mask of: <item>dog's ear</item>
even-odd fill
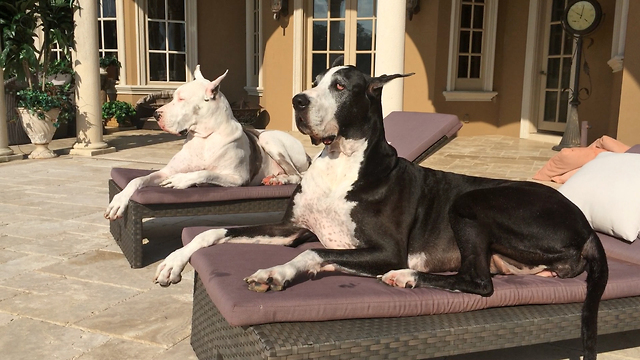
[[[331,67],[342,66],[344,65],[344,55],[341,55],[333,61],[331,65]]]
[[[207,86],[205,92],[205,101],[208,101],[209,99],[214,100],[218,94],[220,89],[220,84],[222,81],[226,76],[228,72],[226,69],[225,73],[220,76],[216,79],[210,82]]]
[[[200,65],[198,64],[195,69],[193,74],[194,78],[195,79],[201,81],[208,81],[202,74],[200,69]]]
[[[367,90],[367,93],[377,97],[380,96],[383,86],[390,81],[402,77],[406,77],[414,75],[416,73],[409,73],[407,74],[396,74],[388,75],[384,74],[378,77],[373,77],[369,79]]]

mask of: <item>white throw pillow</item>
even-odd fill
[[[607,152],[600,154],[593,160],[586,164],[563,185],[558,190],[581,209],[592,226],[597,231],[630,241],[634,241],[640,237],[640,154]]]

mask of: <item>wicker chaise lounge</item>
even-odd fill
[[[580,338],[581,309],[585,291],[585,273],[574,279],[545,278],[536,276],[494,276],[494,294],[487,298],[469,294],[454,293],[433,289],[401,289],[385,286],[375,279],[336,274],[323,274],[315,279],[296,282],[285,291],[260,294],[249,291],[242,279],[256,270],[287,262],[305,249],[320,244],[304,244],[298,248],[249,244],[222,244],[198,250],[190,259],[195,273],[191,344],[199,359],[346,359],[431,358]],[[599,309],[598,333],[602,335],[640,329],[640,239],[630,243],[598,232],[607,254],[609,265],[609,281]],[[183,230],[182,240],[185,245],[208,227],[190,227]],[[636,146],[634,152],[640,152],[640,146]]]
[[[295,188],[295,184],[282,186],[252,186],[233,188],[209,187],[194,187],[182,190],[159,187],[148,187],[136,191],[130,200],[123,217],[110,223],[110,231],[133,269],[146,265],[144,261],[143,229],[142,220],[146,218],[270,212],[284,211],[289,198]],[[458,131],[462,125],[455,115],[411,112],[393,112],[384,119],[388,141],[397,147],[400,155],[417,163],[436,150],[448,139]],[[109,201],[125,187],[133,178],[149,174],[152,170],[113,168],[109,182]]]

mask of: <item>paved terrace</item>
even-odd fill
[[[190,360],[196,358],[189,344],[193,279],[193,269],[188,267],[181,283],[164,289],[152,283],[156,263],[141,269],[131,269],[109,233],[108,222],[102,216],[108,200],[107,180],[113,166],[158,169],[181,147],[182,139],[158,131],[135,130],[106,135],[104,140],[119,150],[115,153],[90,158],[65,155],[75,139],[55,140],[51,147],[64,155],[54,159],[14,161],[0,164],[0,308],[0,359],[82,359]],[[554,153],[548,144],[499,136],[458,137],[422,164],[431,167],[469,174],[528,180]],[[451,360],[476,359],[577,360],[581,347],[578,341],[564,341],[558,343],[525,347],[447,358]],[[158,260],[166,254],[168,248],[179,242],[181,228],[194,223],[192,219],[147,220],[145,237],[156,246]],[[599,337],[600,360],[640,359],[640,331]],[[266,216],[234,216],[234,222],[248,223],[278,218],[278,213]],[[225,217],[210,217],[199,220],[211,224],[225,224]],[[30,153],[31,145],[12,146],[16,153]],[[315,155],[319,149],[307,144],[308,154]]]

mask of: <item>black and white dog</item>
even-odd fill
[[[396,151],[385,139],[381,106],[382,86],[389,81],[405,75],[370,77],[350,66],[332,67],[316,80],[316,86],[295,96],[293,100],[298,128],[317,144],[322,143],[326,146],[309,168],[295,192],[281,224],[210,230],[195,237],[191,243],[169,255],[158,267],[155,280],[163,286],[180,281],[180,274],[193,252],[200,248],[225,242],[244,243],[264,243],[294,246],[306,241],[320,241],[325,248],[308,250],[283,265],[257,271],[245,279],[252,291],[284,290],[299,274],[333,271],[380,278],[386,284],[401,287],[432,287],[489,296],[493,293],[492,274],[538,274],[544,276],[573,277],[587,270],[587,293],[583,308],[582,331],[585,359],[595,359],[598,307],[608,279],[608,268],[604,250],[597,236],[579,209],[556,190],[542,184],[472,177],[420,167],[398,157]],[[458,272],[454,275],[433,274],[442,272]]]

